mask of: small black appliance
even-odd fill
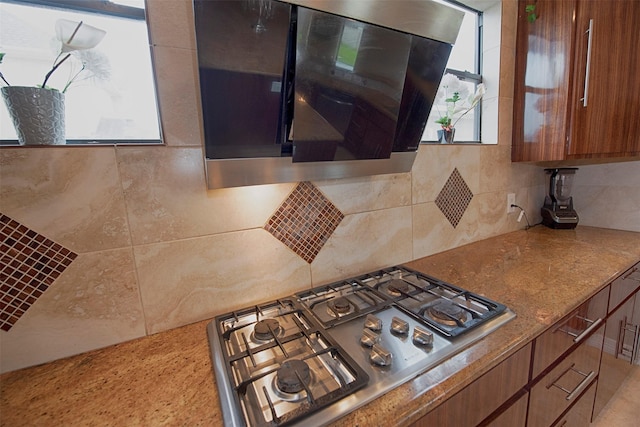
[[[579,219],[578,215],[573,206],[573,200],[571,194],[573,182],[577,168],[552,168],[545,169],[547,194],[541,212],[543,224],[551,228],[558,229],[572,229],[577,226]]]

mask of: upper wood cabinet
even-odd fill
[[[519,0],[516,53],[512,161],[550,161],[633,156],[640,155],[640,55],[636,49],[640,44],[640,27],[636,24],[640,13],[640,2],[636,0],[605,1],[601,0]],[[529,23],[525,9],[527,5],[535,5],[536,20]]]

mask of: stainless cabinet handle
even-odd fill
[[[627,317],[625,316],[620,322],[619,329],[616,355],[616,359],[620,355],[629,357],[630,364],[633,364],[636,356],[638,344],[639,326],[627,322]],[[632,345],[630,349],[625,348],[624,344],[627,332],[633,332],[633,340]]]
[[[603,318],[599,318],[594,321],[584,317],[576,316],[577,318],[591,324],[586,329],[579,334],[559,328],[558,330],[567,334],[574,337],[574,343],[577,343],[583,340],[588,334],[599,326],[603,322]]]
[[[635,267],[625,275],[622,279],[625,280],[629,279],[640,282],[640,276],[638,277],[629,277],[638,271],[638,269],[639,268]]]
[[[588,28],[586,32],[588,34],[587,55],[585,73],[584,94],[583,98],[579,99],[583,102],[583,107],[587,107],[588,94],[589,84],[590,66],[591,58],[592,42],[593,32],[593,19],[590,19]]]
[[[569,367],[558,376],[556,380],[546,386],[547,389],[550,389],[551,387],[555,387],[561,390],[567,394],[566,400],[569,401],[573,399],[583,391],[591,382],[596,375],[596,371],[592,371],[588,374],[578,370],[574,368],[575,364],[576,363],[572,363]],[[557,382],[569,371],[574,371],[585,378],[572,390],[568,390],[563,387],[558,385]]]

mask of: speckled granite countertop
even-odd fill
[[[598,291],[611,279],[640,259],[640,233],[580,227],[574,230],[552,230],[540,227],[499,236],[409,263],[408,266],[501,302],[516,312],[517,318],[497,330],[475,345],[442,364],[339,420],[337,426],[405,425],[417,419],[525,345],[562,317]],[[3,374],[0,378],[0,424],[9,426],[30,425],[222,425],[222,420],[209,355],[205,329],[207,320],[166,332],[39,366]]]

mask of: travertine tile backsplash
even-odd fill
[[[73,262],[8,331],[0,331],[0,371],[8,371],[140,337],[215,316],[230,310],[288,295],[296,291],[382,267],[397,264],[524,227],[515,214],[505,214],[506,193],[513,192],[532,223],[540,220],[538,212],[544,192],[544,174],[539,166],[510,163],[511,113],[511,88],[500,80],[500,91],[492,107],[500,111],[496,145],[422,145],[411,173],[312,182],[343,216],[310,263],[263,228],[296,187],[297,183],[215,190],[206,189],[200,126],[195,45],[192,32],[190,0],[148,3],[165,146],[5,148],[0,150],[0,212],[78,254]],[[460,173],[473,196],[455,228],[434,202],[455,169]],[[503,2],[502,66],[508,81],[513,64],[514,2]],[[636,170],[626,169],[637,180],[640,175]]]

